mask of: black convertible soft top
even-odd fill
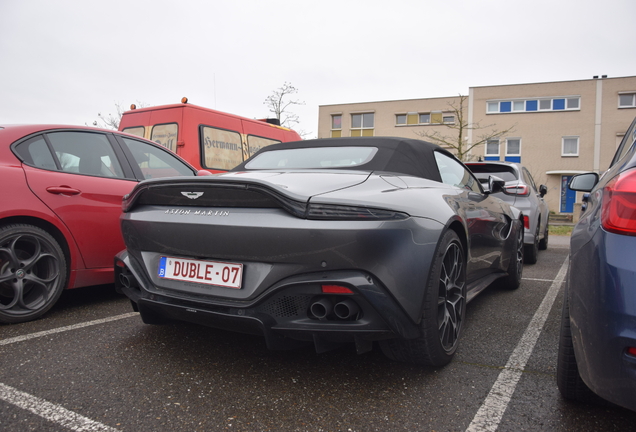
[[[395,137],[347,137],[341,138],[316,139],[275,144],[262,148],[250,158],[230,171],[247,171],[246,164],[255,157],[265,152],[287,149],[294,149],[318,147],[353,147],[357,146],[364,147],[374,147],[379,149],[372,159],[361,165],[356,166],[355,170],[388,172],[415,176],[441,182],[441,178],[433,152],[437,151],[455,159],[454,155],[439,146],[423,140]],[[352,169],[349,167],[340,167],[339,169]]]

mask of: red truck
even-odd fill
[[[277,125],[278,119],[255,120],[190,104],[183,98],[181,104],[164,105],[137,109],[132,105],[131,110],[124,112],[119,126],[119,130],[155,141],[176,153],[197,168],[217,172],[230,170],[245,160],[261,148],[274,143],[302,140],[296,131]]]

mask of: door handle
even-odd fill
[[[81,193],[81,191],[77,189],[72,188],[68,186],[52,186],[46,188],[47,192],[54,194],[63,195],[77,195]]]

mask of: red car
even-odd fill
[[[198,171],[178,156],[153,142],[123,133],[87,127],[48,125],[0,126],[0,266],[0,322],[13,323],[28,321],[39,317],[49,310],[59,298],[63,289],[110,283],[114,281],[113,258],[124,246],[119,226],[122,199],[140,180],[171,176],[192,176],[210,173]]]

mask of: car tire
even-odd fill
[[[67,277],[67,261],[62,249],[57,241],[46,231],[36,226],[25,224],[12,224],[0,228],[0,322],[7,323],[19,323],[33,320],[43,315],[56,303],[66,285]]]
[[[525,261],[525,253],[526,249],[523,242],[524,233],[523,224],[520,222],[516,230],[515,236],[515,240],[513,248],[513,255],[510,259],[507,271],[507,275],[499,280],[499,285],[506,289],[512,290],[516,289],[520,286],[522,277],[523,264]]]
[[[524,263],[529,264],[534,264],[538,261],[539,240],[539,236],[540,226],[537,220],[537,226],[534,238],[533,244],[529,245],[525,244],[524,259]]]
[[[582,379],[580,375],[574,349],[570,325],[569,305],[568,296],[568,289],[566,288],[563,301],[559,343],[557,363],[557,385],[561,394],[565,399],[581,401],[581,402],[601,404],[607,404],[609,403],[592,392]]]
[[[546,250],[548,249],[549,231],[549,223],[546,223],[544,234],[544,237],[539,241],[539,245],[538,246],[539,250]]]
[[[466,255],[462,244],[457,234],[450,230],[445,232],[440,241],[434,256],[430,273],[426,286],[422,318],[420,322],[420,336],[414,339],[393,339],[381,341],[380,345],[385,355],[393,360],[421,365],[439,367],[446,365],[451,361],[457,349],[465,315],[466,307]]]

